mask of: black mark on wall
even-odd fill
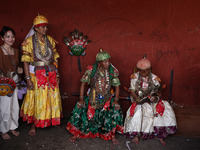
[[[172,59],[177,58],[177,57],[179,54],[179,52],[175,46],[174,48],[165,50],[163,49],[156,48],[158,49],[156,49],[156,53],[155,53],[157,61],[158,61],[164,57],[167,58],[165,57]]]
[[[151,38],[155,40],[160,41],[166,42],[170,40],[169,39],[168,32],[166,31],[168,28],[168,24],[164,22],[164,23],[161,24],[153,30],[150,36]]]

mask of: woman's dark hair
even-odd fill
[[[7,33],[6,32],[10,31],[14,34],[12,35],[15,35],[15,31],[11,28],[6,26],[3,26],[1,32],[0,33],[1,37],[5,37],[3,36]]]

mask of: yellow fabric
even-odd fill
[[[33,119],[37,121],[35,122],[51,120],[52,121],[51,119],[60,119],[62,111],[61,100],[59,89],[55,87],[54,89],[50,88],[49,88],[46,84],[44,90],[42,87],[38,88],[37,83],[37,79],[35,74],[29,74],[31,75],[31,79],[34,85],[34,90],[30,90],[28,89],[23,102],[21,109],[21,114],[25,119],[30,118],[35,118]],[[28,38],[22,43],[22,54],[23,52],[21,59],[22,62],[34,62],[33,57],[33,45],[32,36]],[[53,48],[54,56],[54,61],[56,61],[59,56],[55,48],[57,42],[51,37],[47,36]],[[45,45],[40,40],[41,49],[44,53]],[[41,127],[45,127],[47,126],[43,126]],[[48,81],[48,76],[47,79]]]
[[[61,116],[62,108],[61,103],[61,99],[60,95],[59,88],[55,88],[54,90],[50,88],[49,90],[47,85],[44,90],[42,87],[38,88],[36,79],[35,75],[31,74],[31,79],[34,85],[34,90],[30,90],[28,89],[24,100],[22,105],[21,110],[23,113],[23,114],[28,116],[29,117],[33,116],[36,120],[45,120],[53,118],[60,118]]]
[[[39,16],[36,16],[33,22],[33,25],[39,25],[37,24],[47,23],[48,25],[48,21],[47,18],[41,15],[37,15]]]
[[[31,62],[35,61],[33,59],[33,45],[32,36],[28,38],[22,43],[22,54],[21,61],[24,62]],[[57,42],[50,36],[47,36],[47,37],[51,44],[53,48],[54,56],[54,61],[57,61],[57,58],[59,58],[59,54],[58,54],[56,49],[55,47]],[[45,44],[40,41],[39,42],[41,46],[41,51],[44,52],[45,50]]]

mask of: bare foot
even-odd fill
[[[166,144],[166,142],[162,139],[164,138],[155,138],[161,142],[161,144],[165,146]]]
[[[6,133],[2,134],[1,135],[4,140],[8,140],[12,138]]]
[[[133,143],[139,144],[139,139],[136,135],[132,140]]]
[[[29,130],[29,135],[35,135],[36,129],[35,131],[35,126],[34,123],[31,127],[30,132]]]
[[[115,145],[119,143],[119,142],[114,136],[112,139],[112,143]]]
[[[19,132],[18,132],[15,130],[11,130],[11,133],[16,136],[19,136]]]
[[[77,136],[73,135],[75,136],[73,136],[69,139],[71,142],[75,142],[77,140]]]

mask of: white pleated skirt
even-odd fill
[[[164,138],[168,135],[170,134],[174,134],[176,131],[177,125],[176,121],[175,114],[170,104],[166,101],[162,100],[164,104],[165,108],[164,112],[162,116],[158,114],[158,116],[154,115],[156,114],[156,107],[157,103],[151,103],[153,104],[146,103],[139,105],[136,106],[134,114],[131,118],[130,115],[130,108],[132,107],[129,107],[128,112],[127,110],[124,126],[124,134],[129,138],[133,138],[134,136],[138,136],[142,139],[148,139],[156,137],[160,138]]]

